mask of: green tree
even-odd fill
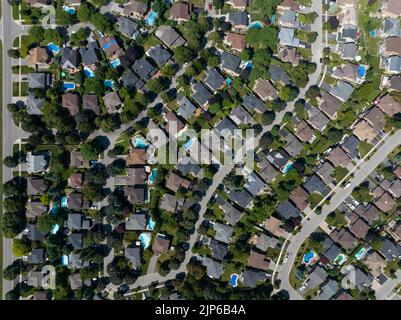
[[[31,245],[31,241],[26,237],[24,237],[20,239],[13,239],[13,252],[16,257],[20,257],[28,255],[31,251],[32,249]]]

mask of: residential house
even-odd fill
[[[290,78],[287,73],[283,70],[281,66],[275,64],[271,64],[268,72],[271,80],[274,84],[279,83],[286,86],[291,84],[291,82]]]
[[[324,163],[319,166],[315,172],[316,172],[316,174],[320,176],[326,184],[333,183],[334,179],[333,180],[333,176],[335,169],[333,165],[331,165],[329,161],[325,161]]]
[[[161,67],[169,61],[172,55],[171,54],[163,45],[157,45],[150,48],[145,52],[146,56],[150,57],[153,61],[155,61],[158,66]]]
[[[279,57],[283,62],[287,62],[291,63],[294,67],[298,66],[301,58],[297,51],[297,48],[295,47],[291,47],[283,46],[285,47],[280,47],[279,52]]]
[[[314,135],[314,131],[305,120],[301,120],[297,125],[295,129],[296,135],[302,142],[307,143],[311,143],[315,140],[316,136]]]
[[[143,213],[138,213],[131,215],[125,222],[125,230],[132,231],[139,231],[146,230],[147,223],[147,219],[145,214]]]
[[[244,286],[252,288],[256,287],[259,282],[263,282],[267,280],[269,276],[267,273],[260,270],[256,270],[249,268],[245,268],[244,273],[243,271],[242,283]]]
[[[282,150],[278,151],[276,150],[271,151],[266,157],[267,160],[277,168],[281,171],[283,171],[284,168],[290,159],[291,158],[289,154],[286,151]]]
[[[140,20],[144,19],[149,9],[147,3],[142,1],[130,0],[128,4],[124,6],[123,13],[126,17],[127,16]]]
[[[355,237],[347,230],[343,228],[339,230],[335,229],[330,235],[334,242],[338,243],[343,249],[348,251],[349,250],[353,249],[357,243],[357,241]]]
[[[119,58],[123,55],[124,51],[123,50],[118,43],[115,37],[113,36],[105,36],[99,38],[99,43],[102,49],[110,61],[113,61]]]
[[[73,230],[87,230],[91,228],[92,224],[92,223],[91,219],[85,218],[84,214],[78,213],[69,213],[68,215],[67,224],[68,228],[72,229]]]
[[[126,165],[129,166],[145,165],[146,163],[147,158],[146,157],[146,150],[142,148],[132,148],[126,158]]]
[[[286,142],[284,149],[290,156],[295,157],[299,155],[303,149],[304,145],[298,140],[296,136],[291,133],[290,131],[284,129],[280,131],[280,133],[284,138]]]
[[[228,244],[231,242],[231,239],[233,231],[233,227],[228,225],[223,224],[218,222],[213,223],[213,227],[216,233],[214,239],[216,239],[218,241]]]
[[[354,90],[352,86],[348,83],[343,81],[341,81],[331,88],[329,92],[330,94],[340,100],[340,101],[345,102],[349,99]]]
[[[349,43],[339,42],[338,45],[337,52],[343,60],[351,60],[351,61],[355,60],[357,55],[358,55],[358,47],[355,43],[351,42]]]
[[[401,14],[401,3],[397,0],[383,0],[381,4],[381,13],[383,18],[388,17],[386,18],[391,18],[398,19]]]
[[[118,31],[127,37],[131,39],[136,39],[136,38],[139,33],[138,28],[138,24],[132,20],[126,17],[122,16],[118,19]]]
[[[174,48],[183,46],[186,42],[186,40],[178,34],[178,33],[173,27],[165,25],[161,25],[163,26],[159,26],[155,33],[156,37],[160,39],[166,46],[170,48]]]
[[[125,186],[124,189],[124,193],[130,203],[134,205],[139,204],[144,204],[146,200],[146,189],[141,187],[127,186]]]
[[[253,172],[247,176],[246,179],[244,186],[251,195],[255,197],[261,193],[266,187],[266,183],[254,172]]]
[[[27,180],[27,192],[28,196],[31,196],[42,195],[46,192],[48,188],[48,184],[47,183],[43,178],[35,177],[28,177]]]
[[[179,22],[185,21],[189,21],[191,18],[191,5],[186,3],[180,2],[174,2],[171,7],[170,10],[170,19]]]
[[[224,272],[224,267],[222,263],[208,257],[204,257],[202,260],[202,263],[206,268],[207,275],[211,278],[215,279],[219,279]]]
[[[73,116],[75,116],[79,113],[80,109],[81,100],[79,94],[77,93],[68,93],[62,95],[62,107],[67,108],[72,117]]]
[[[141,79],[145,82],[149,80],[157,71],[157,68],[152,65],[144,56],[140,59],[135,61],[132,67],[133,70],[139,77]]]
[[[239,30],[243,30],[247,27],[249,22],[248,13],[245,11],[234,11],[228,13],[228,21],[232,24],[233,28]]]
[[[232,76],[237,76],[240,74],[240,70],[239,66],[241,62],[241,59],[237,56],[233,54],[223,51],[221,54],[221,69],[228,74]]]
[[[165,193],[162,197],[160,202],[159,207],[164,210],[170,212],[175,212],[175,210],[177,206],[177,198],[171,194]]]
[[[279,32],[278,34],[279,42],[280,46],[293,47],[299,47],[300,43],[300,40],[296,37],[295,33],[295,29],[282,27]]]
[[[181,177],[173,172],[171,172],[167,178],[165,184],[166,188],[173,192],[177,192],[178,190],[182,188],[186,190],[190,188],[191,184],[191,182],[190,181],[186,179]]]
[[[139,185],[145,185],[146,183],[147,175],[145,170],[144,167],[140,167],[132,168],[131,167],[126,169],[127,173],[126,180],[126,185],[130,186]]]
[[[100,109],[98,97],[96,94],[84,94],[82,98],[82,106],[84,110],[91,110],[96,116],[100,115]]]
[[[349,82],[356,84],[359,84],[363,82],[359,74],[359,66],[355,64],[349,63],[348,63],[343,66],[335,69],[333,75],[332,73],[332,77]]]
[[[164,118],[167,123],[165,127],[166,130],[169,135],[171,134],[175,136],[178,136],[186,127],[184,123],[178,118],[174,112],[170,111],[165,114]]]
[[[250,112],[255,111],[259,113],[264,113],[267,109],[265,104],[262,99],[258,98],[257,96],[253,94],[249,94],[249,95],[244,96],[242,101],[242,105]]]
[[[315,193],[321,194],[323,196],[327,195],[328,191],[328,189],[324,182],[315,174],[313,174],[304,184],[303,186],[310,194]]]
[[[104,103],[108,112],[108,113],[112,114],[117,112],[120,108],[122,104],[122,102],[118,93],[116,92],[110,92],[106,94],[105,94],[103,98]]]
[[[330,300],[337,292],[339,288],[339,287],[338,283],[334,280],[330,279],[323,287],[322,285],[321,292],[312,300]]]
[[[155,255],[160,255],[160,254],[168,252],[171,243],[172,242],[163,235],[159,234],[158,234],[155,239],[152,246],[152,250]]]
[[[76,210],[89,209],[90,206],[88,201],[83,199],[83,194],[78,192],[74,192],[67,195],[67,207],[70,209]]]
[[[400,37],[401,35],[400,21],[396,18],[385,18],[382,23],[382,27],[380,31],[380,36],[385,37],[383,38],[392,37]]]
[[[231,47],[231,49],[236,51],[239,52],[243,51],[246,47],[247,46],[245,38],[245,36],[241,34],[230,32],[225,36],[224,41],[224,43]]]
[[[260,250],[260,251],[265,252],[270,248],[274,249],[279,247],[280,246],[280,242],[278,239],[263,233],[255,237],[255,247]]]
[[[401,38],[399,37],[389,37],[385,39],[379,45],[379,53],[384,57],[396,56],[400,56],[401,54]]]
[[[354,135],[348,136],[350,137],[345,138],[342,144],[342,147],[343,149],[352,160],[359,159],[359,148],[360,142],[356,136]]]
[[[27,57],[27,62],[28,66],[34,67],[38,67],[40,69],[45,69],[49,68],[49,66],[50,58],[46,48],[39,47],[35,47],[35,48],[30,49]]]
[[[324,269],[324,268],[319,265],[309,274],[309,281],[308,281],[304,290],[306,291],[317,288],[319,286],[325,282],[328,276],[327,272]]]
[[[27,113],[31,115],[40,115],[42,114],[42,110],[44,103],[45,100],[44,99],[36,98],[33,93],[30,92],[28,95],[26,102]]]
[[[279,173],[267,159],[265,159],[258,163],[259,171],[259,175],[262,179],[268,183],[274,181],[278,174]]]
[[[89,165],[89,161],[83,159],[83,157],[80,151],[76,150],[72,150],[70,153],[70,167],[88,167]]]
[[[285,230],[281,227],[282,223],[281,220],[278,219],[273,216],[271,216],[265,221],[264,226],[264,228],[271,233],[279,238],[284,236],[285,234]]]
[[[278,22],[281,27],[298,29],[300,25],[300,24],[297,18],[297,14],[295,11],[291,10],[287,10],[279,17]]]
[[[247,190],[243,189],[240,191],[230,190],[227,192],[230,200],[240,205],[241,207],[246,208],[252,203],[253,199],[252,195],[247,191]]]
[[[382,196],[375,200],[374,204],[382,211],[384,212],[388,212],[392,210],[396,205],[397,204],[394,200],[390,195],[389,193],[385,192],[384,192]]]
[[[267,271],[267,270],[269,266],[269,261],[266,260],[265,256],[266,255],[253,250],[252,249],[250,255],[248,259],[247,266],[258,270]]]
[[[338,146],[331,150],[331,151],[327,157],[326,158],[335,166],[333,167],[338,167],[340,166],[345,167],[351,163],[351,160],[341,147]]]
[[[298,208],[293,205],[290,201],[286,200],[284,202],[280,203],[276,209],[276,211],[280,216],[286,220],[290,220],[292,218],[297,218],[300,216],[301,212]]]
[[[41,264],[45,262],[45,252],[43,248],[34,248],[28,256],[28,263],[35,264]]]
[[[289,198],[297,207],[299,210],[303,211],[308,205],[307,199],[308,199],[309,194],[300,186],[299,186],[296,188],[290,193]]]
[[[352,25],[343,25],[338,34],[338,36],[337,41],[340,42],[348,43],[349,42],[356,42],[358,35],[358,29],[356,26]]]
[[[401,112],[401,104],[394,99],[391,95],[387,94],[387,95],[381,97],[379,101],[376,105],[386,114],[391,117],[392,117],[396,114]]]
[[[270,101],[275,100],[278,96],[278,91],[270,82],[270,81],[263,79],[260,79],[256,80],[254,85],[253,90],[257,96],[258,95],[263,101]]]
[[[254,122],[253,118],[246,109],[241,106],[239,106],[234,109],[233,109],[229,115],[230,119],[238,126],[243,125],[250,125],[254,124]]]
[[[29,174],[43,172],[47,170],[47,164],[46,155],[42,153],[40,154],[33,154],[32,152],[28,152],[27,154],[26,161],[27,171]]]
[[[126,247],[128,248],[124,248],[124,255],[132,265],[132,268],[137,269],[141,267],[141,248],[139,247]]]
[[[217,260],[222,261],[227,253],[228,251],[228,246],[225,244],[214,239],[211,239],[211,240],[208,246],[211,249],[212,253],[212,258]]]
[[[62,69],[68,70],[69,73],[75,73],[79,71],[80,62],[81,62],[80,58],[79,51],[70,47],[63,47],[65,48],[61,48],[60,53],[61,57],[60,64]]]
[[[93,69],[94,69],[94,67],[99,61],[99,59],[97,53],[97,49],[88,47],[90,48],[80,48],[79,51],[81,57],[82,63],[85,67],[89,67]]]
[[[119,80],[122,86],[126,87],[130,90],[140,90],[145,86],[145,82],[138,77],[131,69],[127,69],[123,74]]]
[[[209,104],[209,103],[213,96],[202,83],[198,82],[194,82],[191,86],[193,100],[203,109],[207,111]]]
[[[52,82],[52,74],[48,73],[28,73],[27,75],[28,87],[31,89],[46,89],[51,86]]]
[[[26,213],[26,217],[32,219],[34,219],[40,216],[47,211],[47,210],[46,206],[39,201],[35,201],[30,199],[29,198]]]
[[[394,196],[394,197],[399,198],[401,197],[401,180],[399,179],[395,179],[391,184],[390,188],[388,190],[389,193]]]
[[[71,244],[74,249],[82,249],[84,246],[84,234],[79,232],[77,233],[70,233],[68,236],[69,240],[69,244]]]
[[[248,4],[248,0],[227,0],[224,2],[230,5],[234,8],[238,10],[240,10],[245,11]]]
[[[387,264],[386,262],[377,252],[373,251],[372,253],[368,255],[364,262],[366,263],[369,269],[370,273],[371,274],[376,278],[382,275],[383,271]]]
[[[380,67],[384,69],[389,74],[399,74],[401,71],[401,57],[399,56],[391,56],[387,58],[383,57],[381,60]]]
[[[215,93],[223,87],[225,82],[224,78],[221,75],[217,70],[216,68],[210,68],[210,69],[206,71],[204,82],[205,85]]]
[[[78,189],[82,188],[83,184],[83,173],[79,172],[72,172],[68,180],[68,184],[73,188]]]
[[[349,229],[356,237],[360,239],[364,239],[367,235],[369,230],[369,225],[360,218],[358,220],[351,225]]]
[[[186,96],[181,96],[180,94],[177,99],[177,103],[179,107],[177,111],[177,114],[186,120],[188,120],[193,117],[196,110],[196,108],[193,104]]]
[[[315,107],[313,107],[309,110],[308,111],[308,115],[309,117],[307,121],[314,129],[321,131],[323,131],[326,127],[330,121],[330,119],[319,109]]]

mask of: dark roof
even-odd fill
[[[205,77],[204,82],[212,91],[216,91],[220,89],[224,82],[224,78],[221,75],[217,70],[216,68],[210,68],[206,73]]]
[[[133,71],[143,80],[146,82],[148,80],[156,73],[157,69],[158,68],[154,67],[149,61],[147,61],[144,57],[140,59],[135,61],[132,67]]]
[[[222,261],[228,251],[228,246],[225,244],[214,239],[211,239],[209,246],[212,252],[212,258],[218,260]]]
[[[83,237],[84,237],[83,233],[72,233],[68,235],[69,239],[69,243],[75,248],[73,249],[81,249],[83,246]]]
[[[256,287],[257,283],[260,282],[265,281],[269,276],[267,273],[259,270],[255,270],[248,268],[246,268],[243,274],[243,278],[242,282],[244,286],[252,288]]]
[[[126,67],[127,68],[131,67],[135,60],[137,55],[135,50],[131,47],[127,47],[127,48],[123,55],[119,58],[122,66]]]
[[[46,181],[42,178],[34,177],[28,177],[27,180],[27,194],[30,195],[41,195],[46,192],[46,191],[48,188]]]
[[[97,115],[101,114],[100,113],[100,109],[98,97],[96,94],[85,94],[87,95],[83,95],[83,100],[82,104],[84,109],[91,110]]]
[[[304,183],[303,187],[310,193],[318,193],[324,196],[328,193],[328,189],[327,187],[321,179],[315,174],[314,174]]]
[[[27,77],[28,85],[30,89],[34,89],[38,88],[45,89],[51,85],[52,81],[52,75],[48,73],[44,73],[43,72],[39,73],[31,73],[27,74]]]
[[[99,60],[98,58],[96,49],[92,48],[80,48],[79,51],[81,56],[82,62],[85,65],[91,65],[95,64],[100,61]]]
[[[286,85],[292,84],[290,78],[286,72],[278,65],[274,64],[272,64],[269,69],[269,74],[272,81],[272,82],[276,83],[277,82],[281,82]]]
[[[124,249],[124,255],[132,264],[133,268],[137,268],[141,266],[141,248],[139,247],[128,247]]]
[[[125,71],[120,79],[120,82],[122,86],[126,87],[131,90],[136,89],[141,89],[145,84],[143,81],[138,78],[138,76],[131,70],[129,69]]]
[[[172,55],[171,54],[164,46],[160,45],[155,45],[157,46],[152,47],[146,51],[146,55],[156,62],[156,64],[160,67],[164,65],[164,64],[168,62]]]
[[[133,231],[140,230],[144,230],[146,229],[147,221],[146,215],[143,213],[136,213],[138,214],[133,214],[125,223],[125,229],[128,230],[135,230]]]
[[[177,103],[179,107],[177,111],[177,114],[181,116],[185,119],[187,120],[193,116],[196,109],[196,108],[189,99],[185,96],[181,96],[177,99]]]
[[[120,17],[118,20],[118,31],[131,38],[132,37],[133,37],[137,30],[138,26],[138,24],[132,20],[128,18],[124,17]]]
[[[60,62],[62,69],[69,68],[75,69],[73,68],[78,68],[80,63],[80,58],[78,50],[74,49],[70,47],[64,47],[66,48],[61,48],[61,60]]]
[[[228,15],[228,21],[232,23],[235,26],[244,25],[242,26],[247,26],[248,24],[248,13],[245,11],[239,12],[241,11],[235,11],[233,12],[229,12]]]
[[[262,99],[258,98],[257,96],[253,94],[250,94],[243,97],[242,105],[248,109],[248,111],[254,110],[260,113],[262,113],[266,111],[266,106]]]
[[[28,233],[27,234],[28,239],[29,239],[32,241],[43,241],[45,238],[45,234],[44,234],[38,229],[37,224],[27,224]]]
[[[28,257],[28,262],[34,264],[40,264],[44,262],[45,260],[45,253],[44,249],[40,248],[35,248],[37,249],[33,249]]]
[[[239,74],[240,70],[239,71],[239,66],[241,62],[241,59],[237,56],[227,52],[222,52],[221,57],[222,64],[221,65],[222,69],[224,69],[229,72],[231,72],[235,74]]]
[[[290,202],[287,200],[281,203],[280,203],[276,209],[277,213],[282,217],[287,220],[291,219],[292,218],[298,218],[301,213],[301,211]]]
[[[202,83],[196,82],[191,86],[192,92],[193,92],[192,97],[195,102],[201,106],[208,104],[210,100],[213,96],[213,94],[209,92],[205,86]]]
[[[242,207],[245,208],[249,206],[253,199],[252,195],[246,190],[244,189],[240,190],[242,191],[238,191],[232,190],[228,192],[229,199],[237,203]]]

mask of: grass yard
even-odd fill
[[[366,156],[369,151],[373,148],[373,145],[364,141],[361,141],[359,147],[359,151],[362,157]]]

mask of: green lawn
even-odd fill
[[[359,147],[359,151],[362,157],[366,156],[366,155],[373,147],[373,145],[364,141],[361,141]]]

